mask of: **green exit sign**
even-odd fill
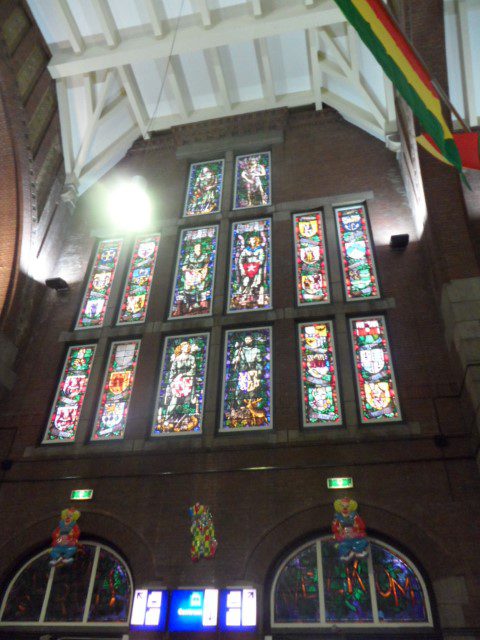
[[[353,488],[353,478],[349,477],[337,477],[333,478],[327,478],[327,489],[348,489]]]
[[[91,500],[93,496],[93,489],[77,489],[71,491],[71,495],[70,499],[73,500]]]

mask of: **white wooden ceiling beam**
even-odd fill
[[[208,68],[213,88],[215,92],[218,105],[229,111],[232,105],[226,79],[221,63],[219,52],[217,48],[213,48],[206,52],[209,63]]]
[[[94,136],[96,128],[105,106],[107,97],[111,87],[114,75],[113,70],[108,71],[104,82],[101,88],[96,105],[88,120],[86,128],[82,135],[82,143],[75,162],[74,172],[77,177],[79,177],[84,164]]]
[[[465,110],[465,118],[470,126],[477,126],[479,122],[477,111],[475,95],[475,83],[473,67],[472,52],[469,30],[469,0],[456,0],[455,5],[458,17],[458,33],[461,62],[462,80]],[[478,69],[478,60],[477,62],[477,71]]]
[[[157,38],[161,38],[164,34],[163,26],[161,17],[159,12],[158,3],[159,0],[145,0],[148,13],[154,37]]]
[[[179,54],[203,50],[276,35],[293,31],[333,24],[345,21],[343,15],[333,0],[323,0],[313,8],[306,12],[303,3],[294,2],[282,3],[273,0],[269,14],[260,20],[253,19],[251,15],[238,15],[225,11],[226,17],[211,29],[206,29],[200,25],[190,25],[179,30],[176,37],[174,53]],[[108,46],[94,45],[88,47],[80,58],[61,51],[54,54],[48,67],[53,78],[65,77],[98,70],[126,65],[146,60],[166,58],[170,53],[175,33],[171,32],[160,40],[151,35],[144,35],[123,40],[112,50]]]
[[[270,103],[275,103],[276,97],[273,75],[268,49],[267,41],[262,38],[255,41],[255,50],[262,86],[263,94],[266,100]]]
[[[371,113],[350,102],[335,94],[329,90],[324,88],[323,95],[323,101],[328,105],[335,109],[348,121],[366,131],[380,140],[385,141],[385,131],[383,127],[379,125],[375,118],[373,118]]]
[[[95,108],[95,93],[93,83],[93,79],[92,74],[88,73],[83,75],[83,82],[85,98],[87,117],[91,117]]]
[[[168,69],[168,81],[174,95],[180,116],[186,118],[193,110],[190,97],[179,58],[176,55],[171,57]]]
[[[316,110],[322,110],[323,106],[322,96],[323,78],[322,69],[319,62],[319,54],[318,31],[317,29],[309,29],[307,32],[308,47],[309,61],[310,81],[315,101],[315,106]]]
[[[109,48],[114,48],[118,46],[120,40],[115,21],[112,14],[107,0],[91,0],[95,10],[101,26],[102,33]]]
[[[206,28],[212,27],[212,18],[211,13],[208,7],[207,0],[195,0],[195,5],[198,13],[200,14],[203,26]]]
[[[68,0],[54,0],[65,28],[69,42],[75,54],[80,54],[84,52],[85,48],[85,44],[79,29],[68,4]]]
[[[251,0],[251,1],[253,12],[254,17],[258,18],[263,16],[263,13],[262,0]]]
[[[67,177],[73,173],[74,160],[71,125],[70,114],[70,110],[68,102],[68,98],[67,79],[60,79],[56,81],[56,90],[59,112],[61,135],[65,172]]]
[[[149,120],[146,108],[142,97],[134,74],[131,67],[127,65],[119,66],[117,70],[122,84],[124,88],[136,121],[144,139],[149,139],[148,128],[148,124]]]

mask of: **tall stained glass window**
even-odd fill
[[[234,209],[243,209],[262,206],[267,206],[271,204],[271,159],[270,152],[260,152],[260,153],[238,156],[236,157],[235,168]]]
[[[105,240],[100,242],[93,266],[91,270],[88,285],[83,300],[80,314],[77,322],[76,329],[99,327],[103,326],[104,318],[122,244],[122,239],[115,239],[113,240]]]
[[[154,271],[160,236],[156,234],[138,238],[137,237],[133,250],[124,290],[122,298],[122,302],[117,322],[118,325],[141,323],[145,321],[152,279]]]
[[[217,225],[206,227],[182,230],[179,245],[172,297],[169,318],[183,318],[204,315],[212,315],[212,300],[214,284],[218,229]]]
[[[382,316],[350,319],[354,358],[357,371],[356,379],[360,408],[361,423],[396,422],[402,420],[389,346],[385,322]]]
[[[299,325],[300,360],[301,366],[303,423],[305,427],[336,425],[341,424],[342,420],[338,388],[338,380],[333,333],[333,326],[331,321],[322,321],[314,323],[303,323]]]
[[[271,290],[271,218],[234,223],[232,230],[231,255],[229,286],[228,312],[239,312],[253,310],[268,309],[272,308]]]
[[[190,166],[189,176],[184,211],[184,216],[192,216],[215,213],[221,211],[221,201],[223,184],[224,166],[224,159],[219,159],[211,161],[195,163]]]
[[[380,297],[377,275],[373,256],[372,243],[369,230],[366,211],[364,205],[351,205],[353,206],[335,208],[335,213],[342,260],[344,284],[347,301],[362,299],[372,299]]]
[[[202,432],[205,385],[208,351],[209,333],[167,337],[164,345],[162,358],[160,380],[155,410],[155,420],[152,431],[152,436],[198,433]]]
[[[313,304],[326,303],[330,301],[327,265],[325,254],[324,232],[322,214],[318,212],[296,214],[293,219],[294,225],[297,278],[297,304],[300,306]]]
[[[424,582],[412,563],[391,547],[377,540],[370,539],[370,551],[367,556],[346,561],[340,559],[336,543],[330,536],[324,536],[299,548],[286,559],[276,574],[272,589],[272,627],[330,628],[334,625],[353,628],[370,627],[398,628],[398,623],[406,623],[410,627],[433,627],[432,615]]]
[[[272,428],[272,395],[271,372],[271,327],[260,327],[226,331],[225,337],[224,368],[222,396],[223,407],[220,431],[225,432],[263,430]]]
[[[140,344],[140,340],[134,340],[113,342],[111,346],[106,374],[104,378],[102,394],[95,422],[92,438],[95,441],[122,439],[124,436],[129,406],[133,385]]]
[[[58,387],[50,416],[46,433],[43,442],[48,443],[57,443],[74,442],[82,407],[93,362],[96,346],[95,344],[70,346],[65,361],[60,382]]]

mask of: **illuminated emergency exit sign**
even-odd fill
[[[336,477],[332,478],[327,478],[327,489],[348,489],[353,488],[353,478],[349,477]]]
[[[93,489],[75,489],[77,490],[73,490],[72,489],[70,498],[73,502],[73,500],[81,501],[79,500],[91,500],[93,497]]]

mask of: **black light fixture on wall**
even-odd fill
[[[391,249],[397,251],[401,251],[405,250],[409,243],[409,234],[399,234],[395,235],[392,235],[390,239],[390,245]]]

